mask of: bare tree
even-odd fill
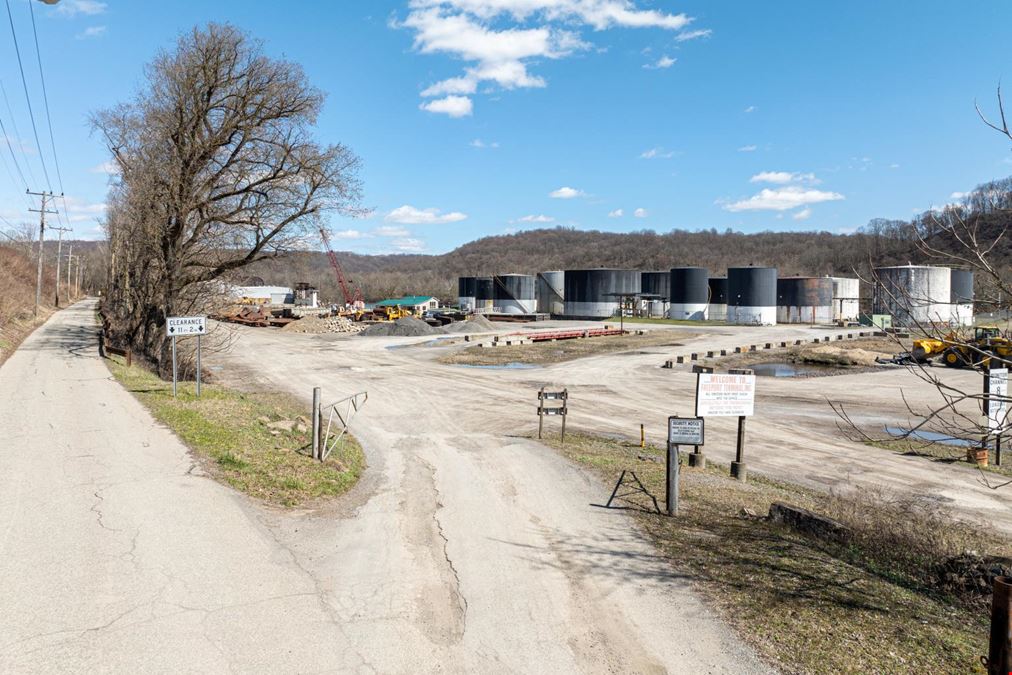
[[[93,127],[102,135],[121,172],[112,189],[107,227],[110,243],[109,296],[110,314],[118,319],[112,328],[165,366],[166,345],[162,329],[166,316],[193,310],[220,290],[221,279],[246,265],[305,246],[327,212],[357,213],[360,196],[359,158],[343,144],[320,146],[311,135],[325,96],[310,85],[298,64],[266,57],[261,44],[233,26],[213,24],[182,34],[173,50],[160,53],[147,68],[145,85],[132,101],[92,115]]]
[[[998,329],[996,334],[984,336],[976,327],[964,325],[941,312],[936,316],[929,309],[938,298],[917,297],[873,273],[868,280],[903,317],[913,338],[933,347],[942,357],[933,361],[917,345],[905,358],[906,366],[935,397],[931,403],[915,403],[905,400],[909,421],[907,428],[884,434],[860,424],[842,404],[831,403],[842,419],[841,427],[854,437],[867,441],[910,441],[935,455],[944,454],[946,446],[952,458],[964,451],[951,447],[952,440],[963,440],[986,449],[1012,436],[1012,397],[985,391],[984,383],[991,368],[1012,368],[1012,333],[1009,329],[1009,312],[1012,301],[1012,247],[1006,230],[1012,223],[1012,180],[1006,179],[983,184],[957,202],[925,213],[906,224],[921,263],[944,265],[974,272],[974,304],[979,315],[988,312]],[[1000,123],[993,123],[977,108],[978,113],[986,125],[1012,140],[999,87],[997,95]],[[932,367],[943,363],[978,372],[982,376],[968,387],[966,378],[953,378],[951,370]],[[980,481],[992,489],[1012,485],[1012,480],[981,472]],[[1006,411],[994,419],[988,415],[988,402],[1001,403]],[[1012,452],[1006,452],[1007,461],[1012,464]]]

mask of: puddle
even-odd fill
[[[980,441],[973,441],[949,436],[941,433],[925,430],[921,430],[911,431],[906,429],[895,427],[886,427],[886,432],[892,436],[897,437],[905,437],[912,440],[938,443],[961,447],[965,447],[977,445]]]
[[[539,367],[538,365],[515,362],[511,362],[500,365],[484,365],[458,364],[458,367],[478,369],[505,370],[519,370],[534,369]]]
[[[752,369],[756,375],[760,376],[782,378],[798,378],[829,375],[837,372],[837,369],[802,364],[788,363],[762,363],[745,366]]]

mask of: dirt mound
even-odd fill
[[[307,316],[284,326],[281,330],[294,333],[313,334],[340,333],[356,333],[362,330],[363,326],[355,323],[344,317],[334,317],[322,318],[314,316]]]
[[[440,332],[447,334],[458,334],[488,332],[495,330],[494,326],[489,320],[484,317],[479,316],[468,320],[460,322],[455,322],[442,327]]]
[[[377,323],[362,331],[360,335],[373,337],[382,336],[417,337],[436,334],[441,331],[414,317],[405,317],[392,322]]]
[[[830,345],[823,345],[802,350],[799,355],[799,359],[806,363],[833,366],[875,366],[877,357],[888,357],[889,354],[859,348]]]

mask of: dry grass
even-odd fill
[[[940,507],[927,501],[867,492],[852,496],[834,496],[751,475],[747,485],[728,478],[726,467],[690,468],[683,462],[680,515],[674,519],[638,511],[636,519],[677,570],[696,579],[700,589],[725,618],[759,654],[786,673],[880,673],[893,672],[960,673],[983,672],[978,659],[987,649],[986,614],[975,599],[955,596],[936,586],[934,572],[940,562],[969,548],[984,552],[1008,552],[1010,543],[957,522]],[[660,449],[578,434],[569,434],[563,447],[556,436],[546,441],[572,459],[595,469],[605,480],[615,482],[621,469],[633,469],[663,505],[664,465],[636,458],[641,454],[663,455]],[[853,533],[845,545],[817,540],[746,513],[765,515],[773,501],[784,501],[833,517],[845,524]]]
[[[315,505],[324,499],[342,494],[353,486],[365,468],[364,453],[354,438],[347,434],[324,463],[316,461],[306,454],[311,441],[308,430],[272,431],[263,421],[295,420],[309,412],[290,396],[273,393],[245,393],[214,385],[203,385],[201,398],[195,397],[195,385],[191,382],[180,383],[178,398],[172,398],[172,386],[138,365],[127,368],[120,358],[115,357],[107,362],[114,376],[150,410],[155,418],[170,428],[201,458],[208,473],[216,479],[265,502],[288,507]]]
[[[1002,454],[1003,466],[995,466],[997,458],[994,447],[989,448],[989,465],[981,468],[967,458],[967,448],[938,442],[898,438],[894,440],[869,440],[864,443],[869,446],[893,451],[905,455],[922,457],[928,460],[946,464],[959,463],[967,464],[986,472],[1012,477],[1012,447],[1007,447],[1007,442],[1003,442],[1003,450]]]
[[[679,341],[687,337],[687,333],[670,330],[652,330],[641,335],[633,334],[563,340],[554,342],[541,342],[522,345],[491,347],[473,346],[453,351],[438,359],[442,363],[454,365],[499,366],[515,363],[534,365],[542,365],[564,362],[601,354],[664,347],[680,346]]]
[[[9,246],[0,246],[0,328],[0,364],[2,364],[25,338],[51,315],[54,310],[52,303],[55,293],[55,271],[48,267],[44,268],[43,277],[42,301],[38,316],[34,316],[37,267],[24,253]]]

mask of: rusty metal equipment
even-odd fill
[[[1007,675],[1012,672],[1012,577],[997,577],[994,581],[993,591],[989,653],[986,659],[982,658],[983,663],[987,669],[988,675]]]

